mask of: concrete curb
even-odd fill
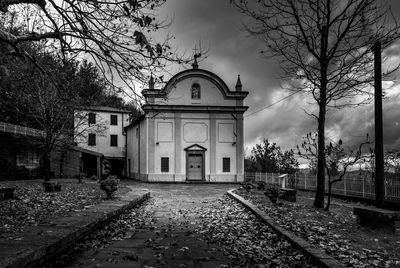
[[[227,192],[228,196],[229,196],[246,207],[247,208],[260,219],[274,230],[277,234],[282,236],[291,243],[294,247],[298,249],[304,254],[312,259],[314,263],[322,267],[331,268],[329,267],[336,268],[345,267],[345,266],[330,256],[325,253],[324,251],[314,247],[304,239],[286,230],[278,225],[264,212],[259,209],[253,204],[240,196],[232,192],[237,189],[232,189]]]
[[[0,239],[0,267],[8,268],[31,267],[39,267],[48,261],[64,253],[64,251],[72,247],[76,242],[105,225],[110,221],[134,207],[141,204],[151,196],[149,192],[137,196],[130,191],[118,200],[105,201],[88,209],[74,213],[67,217],[61,217],[56,219],[48,224],[30,228],[28,228],[24,233],[12,234],[6,239]]]

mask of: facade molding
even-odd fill
[[[190,69],[181,72],[172,77],[161,91],[161,92],[165,92],[164,96],[168,95],[172,88],[179,82],[187,78],[197,78],[195,77],[203,78],[211,82],[216,85],[223,95],[225,99],[244,99],[248,95],[248,91],[231,91],[226,84],[220,77],[213,73],[209,71],[201,69]]]
[[[242,113],[246,112],[249,106],[210,106],[178,105],[172,105],[150,104],[146,104],[141,108],[147,113],[151,111],[154,112],[168,112],[177,113],[175,112],[184,113]]]

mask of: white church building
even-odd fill
[[[126,132],[126,175],[131,178],[152,182],[175,182],[194,181],[217,182],[240,182],[244,180],[244,158],[243,115],[247,108],[242,104],[248,92],[242,91],[242,85],[239,76],[234,90],[230,90],[224,81],[212,72],[198,68],[196,61],[192,69],[182,71],[171,78],[162,89],[155,89],[153,79],[149,83],[149,88],[141,91],[147,102],[143,105],[144,114],[129,125],[124,128]]]

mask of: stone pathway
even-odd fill
[[[130,187],[138,191],[151,191],[151,200],[138,209],[133,211],[129,221],[127,219],[123,237],[99,248],[94,248],[81,252],[77,251],[70,257],[72,261],[63,267],[227,267],[232,261],[225,256],[220,248],[211,247],[203,240],[203,236],[195,232],[198,227],[197,223],[201,220],[200,215],[196,211],[215,202],[225,194],[227,190],[238,187],[234,185],[217,185],[201,184],[197,185],[175,184],[142,184],[136,183]]]

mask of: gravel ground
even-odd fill
[[[294,248],[285,240],[277,236],[273,231],[240,205],[226,195],[226,191],[213,192],[213,186],[183,186],[177,185],[173,187],[173,193],[164,189],[152,191],[151,187],[165,187],[154,185],[148,185],[152,198],[141,206],[130,211],[88,237],[76,246],[74,250],[59,260],[55,267],[198,267],[314,267],[307,258]]]

